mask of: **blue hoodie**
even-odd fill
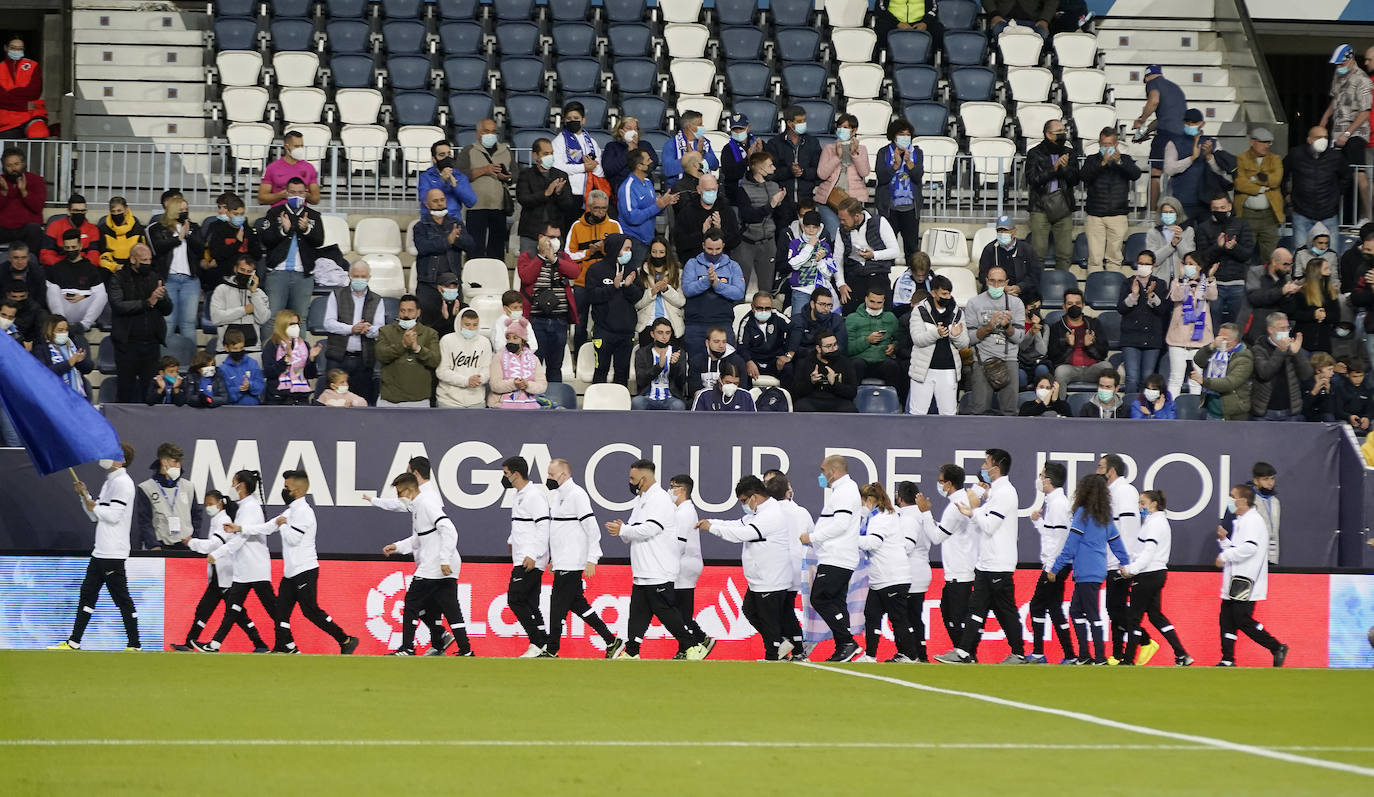
[[[745,299],[746,287],[741,266],[726,254],[721,254],[717,263],[711,264],[704,252],[689,260],[684,267],[681,277],[682,290],[686,298],[683,318],[687,324],[719,324],[729,329],[734,324],[734,305]],[[718,279],[713,287],[709,279],[709,270],[713,264]]]
[[[1069,535],[1061,552],[1052,567],[1045,568],[1046,572],[1059,573],[1066,565],[1073,564],[1073,579],[1079,583],[1101,583],[1106,579],[1106,553],[1109,546],[1119,562],[1129,562],[1130,558],[1121,542],[1116,524],[1110,521],[1105,527],[1087,515],[1081,507],[1073,513]]]
[[[257,405],[261,403],[265,383],[262,367],[253,356],[245,354],[241,362],[235,363],[232,358],[227,357],[218,365],[217,376],[224,386],[227,396],[227,404],[246,406]],[[249,379],[249,389],[246,393],[239,389],[246,374]]]

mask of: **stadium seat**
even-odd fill
[[[539,94],[508,94],[506,98],[506,105],[507,117],[510,125],[515,128],[540,128],[548,126],[548,120],[551,109],[551,104],[547,95]]]
[[[925,136],[914,138],[913,144],[921,149],[924,161],[924,183],[948,184],[950,175],[954,168],[958,154],[958,143],[952,138],[942,135],[938,136]]]
[[[857,28],[865,24],[869,4],[867,0],[825,0],[824,8],[829,25],[839,28]]]
[[[477,16],[480,0],[435,0],[441,18],[446,20],[453,19],[473,19]]]
[[[766,97],[772,93],[772,70],[765,64],[758,62],[732,62],[726,64],[726,75],[732,97],[736,98],[749,97]]]
[[[485,47],[485,36],[482,27],[477,23],[469,21],[450,21],[442,24],[439,28],[440,51],[444,56],[463,55],[474,55],[482,53]]]
[[[973,0],[940,0],[938,15],[940,22],[947,31],[954,30],[967,30],[973,28],[976,23],[981,10],[979,4]]]
[[[259,0],[218,0],[214,3],[213,12],[216,17],[257,17]]]
[[[290,51],[273,54],[272,69],[276,84],[281,87],[310,87],[315,85],[319,66],[319,57],[317,53]]]
[[[875,158],[878,151],[889,142],[883,137],[893,114],[891,106],[886,100],[850,100],[845,108],[845,112],[854,116],[858,119],[858,130],[866,134],[878,134],[875,141],[863,140],[871,159]]]
[[[900,414],[902,410],[899,397],[895,388],[887,385],[860,385],[854,400],[858,412],[869,414]]]
[[[1089,273],[1084,286],[1084,299],[1088,306],[1098,310],[1115,310],[1124,287],[1125,278],[1120,273],[1105,270]]]
[[[1095,394],[1094,392],[1078,391],[1067,393],[1064,398],[1073,414],[1075,418],[1089,402]],[[1068,386],[1065,386],[1066,391]]]
[[[453,120],[456,126],[464,128],[474,128],[479,120],[490,118],[494,115],[494,106],[490,94],[476,93],[455,92],[448,95],[449,118]]]
[[[1083,105],[1074,107],[1072,111],[1073,124],[1076,136],[1081,140],[1091,140],[1095,145],[1102,129],[1108,127],[1116,127],[1117,119],[1116,109],[1109,105]]]
[[[591,0],[548,0],[547,5],[553,21],[559,24],[554,26],[555,31],[561,24],[581,22],[585,21],[591,15]]]
[[[616,410],[627,411],[631,409],[631,397],[627,388],[622,385],[614,383],[589,384],[584,394],[583,405],[583,410]]]
[[[479,315],[479,328],[483,334],[488,334],[497,319],[501,318],[504,313],[499,296],[483,295],[478,295],[467,302]],[[572,360],[569,356],[568,361]]]
[[[927,227],[922,235],[921,251],[927,253],[934,267],[942,267],[946,266],[959,268],[966,271],[969,260],[969,251],[964,234],[961,230],[935,227]]]
[[[465,261],[462,273],[463,281],[463,294],[467,298],[483,295],[499,296],[511,288],[508,267],[503,260],[492,258],[473,258]]]
[[[392,89],[397,90],[416,90],[429,89],[431,85],[431,63],[425,55],[394,55],[387,59],[387,78]]]
[[[798,27],[810,25],[815,8],[814,0],[771,0],[769,12],[772,23],[776,28]]]
[[[724,111],[723,105],[719,99],[713,96],[679,94],[678,99],[677,111],[680,117],[685,111],[694,111],[702,114],[703,118],[701,124],[702,133],[718,131]],[[720,154],[721,149],[717,147],[715,151]]]
[[[1102,102],[1107,84],[1106,73],[1100,69],[1063,69],[1061,77],[1064,89],[1064,100],[1075,105],[1086,104],[1097,104]]]
[[[487,61],[482,57],[460,56],[444,59],[443,68],[446,84],[451,91],[466,92],[489,92],[489,73]]]
[[[969,150],[977,183],[985,186],[997,183],[1012,169],[1016,154],[1016,144],[1009,139],[990,137],[988,138],[976,138],[970,141]]]
[[[334,55],[330,61],[330,76],[331,82],[335,88],[368,88],[373,86],[375,74],[375,66],[371,57],[357,54]]]
[[[718,130],[705,130],[703,124],[703,129],[698,131],[698,135],[706,139],[711,145],[715,153],[722,153],[729,145],[731,140],[729,134]],[[751,118],[751,126],[753,121]],[[661,152],[661,148],[657,151]]]
[[[895,65],[906,65],[927,64],[931,62],[933,42],[931,34],[926,31],[916,30],[893,30],[888,37],[888,53],[891,63]]]
[[[381,0],[381,9],[384,16],[389,19],[419,19],[423,13],[424,0]]]
[[[965,30],[946,31],[944,39],[944,52],[948,63],[952,66],[980,66],[984,64],[987,45],[987,39],[981,31]]]
[[[588,95],[564,96],[563,106],[573,101],[580,102],[584,107],[584,128],[591,130],[602,130],[608,128],[608,103],[604,97],[596,95]]]
[[[778,120],[779,113],[776,103],[770,100],[758,99],[744,99],[734,101],[732,108],[735,112],[744,113],[750,120],[752,131],[758,135],[770,135],[779,131]]]
[[[933,67],[924,65],[911,65],[897,68],[893,74],[893,86],[895,96],[905,102],[926,101],[933,100],[938,86],[938,74]]]
[[[836,61],[842,63],[872,63],[878,35],[870,28],[840,28],[831,29],[831,45],[832,53]]]
[[[1103,330],[1103,334],[1107,337],[1107,347],[1112,350],[1119,349],[1120,345],[1122,318],[1119,312],[1114,309],[1116,303],[1113,303],[1113,308],[1099,313],[1097,319]]]
[[[560,57],[555,63],[559,86],[564,93],[590,93],[600,90],[601,74],[600,62],[591,58],[571,57],[565,58]]]
[[[578,409],[576,392],[572,385],[565,382],[548,382],[544,395],[553,404],[555,409],[565,409],[574,410]]]
[[[994,227],[985,225],[976,229],[972,238],[970,249],[970,259],[972,263],[977,264],[989,244],[993,243],[996,239],[996,230]]]
[[[1086,267],[1089,255],[1089,251],[1086,234],[1081,232],[1074,238],[1074,244],[1071,256],[1071,262],[1075,265],[1082,267]]]
[[[1069,289],[1078,287],[1078,279],[1071,271],[1056,269],[1045,269],[1042,273],[1039,286],[1042,299],[1042,304],[1045,308],[1056,309],[1062,308],[1064,292]]]
[[[418,54],[426,51],[427,39],[427,32],[423,23],[413,19],[399,19],[386,21],[382,28],[382,40],[385,51],[389,54]]]
[[[1097,53],[1097,37],[1093,34],[1078,32],[1057,33],[1053,39],[1053,45],[1057,61],[1062,68],[1089,68],[1095,66]]]
[[[308,309],[306,321],[306,329],[311,335],[324,336],[329,333],[324,325],[328,301],[328,295],[316,295],[311,299]]]
[[[842,63],[838,70],[840,85],[844,96],[851,100],[867,100],[877,98],[881,92],[885,76],[883,67],[872,63]]]
[[[314,41],[314,27],[312,21],[297,19],[282,19],[271,22],[271,44],[274,51],[292,50],[297,51],[313,50]]]
[[[335,104],[340,122],[345,125],[374,125],[377,121],[382,103],[382,93],[375,89],[357,88],[339,89],[335,94]]]
[[[775,54],[785,62],[816,62],[819,58],[821,36],[819,32],[810,28],[785,28],[777,31],[775,38]]]
[[[595,28],[591,25],[584,22],[560,22],[552,28],[554,51],[559,57],[590,57],[595,55],[597,40]]]
[[[371,31],[370,26],[364,21],[352,19],[341,19],[329,22],[326,26],[326,42],[330,52],[336,55],[341,54],[360,54],[370,52],[372,48]]]
[[[401,126],[424,125],[430,125],[434,123],[438,112],[438,101],[434,94],[428,91],[400,91],[393,94],[392,105],[396,124]]]
[[[1201,394],[1185,393],[1174,398],[1176,416],[1177,420],[1204,420],[1205,414],[1202,405],[1202,398]]]
[[[341,253],[348,254],[352,251],[351,233],[348,222],[347,217],[342,215],[325,213],[321,214],[324,225],[324,245],[338,245]]]
[[[340,141],[351,172],[377,173],[380,163],[387,153],[387,143],[389,136],[387,128],[377,124],[345,124],[340,131]]]
[[[757,0],[715,0],[714,5],[716,21],[719,26],[754,26],[754,15],[757,5]]]
[[[728,61],[760,61],[763,57],[765,36],[763,31],[754,27],[735,27],[723,29],[719,33],[721,55]],[[685,26],[669,25],[665,27],[665,37],[669,36],[669,31],[681,27],[700,28],[703,34],[709,39],[709,33],[704,25]],[[704,40],[701,49],[694,54],[689,47],[684,49],[684,57],[700,58],[705,49]],[[667,40],[671,57],[678,57],[671,38]]]
[[[235,171],[240,172],[246,170],[252,172],[261,172],[265,166],[267,158],[270,154],[275,132],[271,125],[260,122],[236,123],[228,125],[226,132],[231,154],[235,161]]]
[[[663,37],[667,47],[669,58],[674,59],[684,58],[695,59],[703,58],[711,36],[705,25],[693,23],[667,24],[663,30]],[[751,28],[747,30],[759,31]]]
[[[429,149],[433,143],[445,137],[444,129],[430,125],[417,125],[415,126],[401,127],[397,130],[396,139],[405,159],[408,173],[414,173],[426,170],[433,164]]]
[[[291,125],[292,130],[300,133],[303,139],[303,147],[306,152],[306,160],[312,164],[318,171],[327,152],[333,134],[331,128],[322,124],[301,123]]]
[[[829,78],[829,71],[822,65],[810,63],[785,64],[782,70],[782,81],[787,94],[791,98],[819,98],[824,96]]]
[[[641,131],[658,130],[665,130],[666,106],[665,101],[656,96],[636,96],[624,98],[621,102],[621,110],[624,116],[634,116],[639,120]]]
[[[1031,67],[1039,63],[1044,40],[1035,30],[1028,26],[1008,25],[998,37],[997,43],[1003,65],[1007,67]]]
[[[703,0],[674,0],[674,2],[666,3],[659,3],[659,9],[665,23],[693,23],[698,22],[701,15]],[[631,12],[627,10],[619,13],[629,14]],[[613,3],[606,3],[608,10]],[[628,6],[632,3],[621,3]],[[643,9],[643,2],[639,4]]]
[[[225,88],[220,94],[226,120],[230,122],[260,122],[264,120],[268,97],[267,90],[259,86]]]
[[[229,50],[216,53],[216,68],[221,86],[252,86],[258,83],[263,64],[262,53],[250,50]]]
[[[1012,99],[1019,103],[1042,103],[1047,101],[1054,84],[1053,74],[1048,69],[1041,67],[1010,68],[1007,72],[1007,85]]]
[[[327,97],[322,89],[312,87],[302,88],[282,88],[277,96],[283,120],[290,125],[319,123],[323,115]]]
[[[492,0],[492,8],[498,20],[505,21],[515,21],[532,19],[534,7],[534,0]]]
[[[175,357],[181,365],[181,371],[185,373],[197,348],[195,341],[183,335],[174,333],[168,333],[161,347],[161,355]]]
[[[1006,108],[999,103],[993,102],[964,102],[959,107],[959,116],[964,135],[971,138],[991,138],[1001,136],[1006,116]]]
[[[111,375],[104,378],[99,385],[97,395],[97,400],[99,404],[110,404],[117,403],[118,397],[118,377]]]
[[[833,105],[829,102],[822,100],[801,100],[794,103],[806,112],[808,125],[808,134],[819,135],[829,135],[833,133],[834,129],[836,113]]]
[[[368,0],[324,0],[325,14],[332,19],[363,19],[366,15]]]
[[[1125,263],[1130,264],[1134,264],[1140,252],[1145,251],[1147,244],[1146,232],[1137,232],[1128,235],[1123,245],[1123,258]]]
[[[575,378],[579,381],[590,383],[594,377],[596,354],[595,344],[588,342],[579,347],[576,359]]]
[[[934,268],[932,272],[948,278],[952,285],[952,293],[956,300],[961,306],[978,293],[977,285],[974,272],[967,267],[968,258],[965,254],[963,265],[955,266],[943,266]],[[962,234],[960,234],[960,247],[962,250]]]
[[[237,18],[224,18],[215,20],[214,26],[215,42],[217,50],[256,50],[258,42],[257,22],[253,19]]]
[[[508,92],[539,92],[545,90],[544,77],[544,64],[541,59],[534,57],[508,57],[503,59],[500,65],[500,75],[503,86]]]
[[[679,94],[704,95],[713,93],[715,80],[715,65],[713,61],[706,59],[674,58],[670,60],[670,72],[676,90]]]
[[[651,54],[652,44],[652,33],[650,28],[646,25],[636,22],[628,24],[616,24],[609,27],[607,33],[611,54],[618,58],[633,57],[644,57]]]
[[[101,340],[98,346],[97,364],[99,373],[109,375],[117,373],[117,367],[115,357],[113,336],[106,335]]]
[[[941,102],[916,102],[905,105],[903,112],[904,117],[913,124],[914,136],[920,137],[937,136],[945,136],[948,128],[948,108]]]
[[[949,75],[953,98],[961,102],[987,102],[992,100],[996,82],[996,73],[988,67],[968,66],[953,69]]]
[[[1043,137],[1044,126],[1046,122],[1063,118],[1062,109],[1057,105],[1050,103],[1021,102],[1017,104],[1016,111],[1017,123],[1027,147],[1036,145]]]
[[[640,58],[616,58],[612,64],[616,86],[621,94],[645,94],[658,93],[658,65],[652,60]]]
[[[364,218],[358,222],[354,231],[353,248],[373,269],[370,286],[377,293],[389,296],[399,296],[406,290],[398,256],[403,248],[402,233],[394,220],[387,218]],[[379,285],[379,267],[382,271]]]
[[[533,55],[537,53],[539,38],[539,28],[532,23],[524,22],[504,22],[497,25],[495,32],[498,50],[502,55],[511,56]]]
[[[511,137],[511,148],[514,150],[531,150],[534,142],[539,138],[552,138],[555,132],[542,128],[525,128],[514,130]]]

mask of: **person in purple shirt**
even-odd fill
[[[283,204],[287,197],[287,186],[292,178],[300,178],[307,186],[307,202],[312,205],[318,205],[321,200],[321,189],[317,169],[306,160],[303,136],[300,132],[292,130],[286,133],[283,139],[284,156],[267,165],[258,188],[258,200],[260,204],[274,206]]]
[[[755,412],[756,409],[751,392],[740,387],[740,375],[738,367],[732,363],[722,363],[719,373],[719,378],[713,387],[703,389],[697,392],[692,407],[692,411],[722,411]]]
[[[434,166],[421,173],[418,180],[418,196],[422,218],[431,212],[426,203],[428,192],[438,188],[447,199],[447,216],[452,219],[460,220],[462,210],[477,203],[477,197],[466,175],[456,168],[451,145],[446,141],[441,140],[431,144],[431,155]]]

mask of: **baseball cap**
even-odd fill
[[[459,277],[455,274],[451,272],[446,272],[439,275],[436,284],[441,285],[457,285],[461,284]]]
[[[1264,143],[1271,143],[1275,140],[1272,132],[1267,129],[1262,127],[1258,127],[1251,131],[1250,135],[1250,139]]]
[[[750,123],[747,115],[740,113],[734,113],[729,118],[729,129],[743,129],[748,127]]]
[[[1162,67],[1157,64],[1151,64],[1145,68],[1145,76],[1162,76]]]
[[[1353,48],[1348,44],[1341,44],[1334,50],[1329,63],[1334,65],[1342,62],[1353,56]]]
[[[996,230],[1012,230],[1016,228],[1011,218],[1010,215],[1004,214],[998,217],[996,221]]]
[[[1200,122],[1204,121],[1204,117],[1201,111],[1195,108],[1190,108],[1185,112],[1184,121],[1189,122]]]

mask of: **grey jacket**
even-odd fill
[[[1255,416],[1263,416],[1268,409],[1273,390],[1286,388],[1275,381],[1286,372],[1286,386],[1290,399],[1290,411],[1300,414],[1303,406],[1302,383],[1313,378],[1313,371],[1306,352],[1292,353],[1286,349],[1280,352],[1269,338],[1265,337],[1251,347],[1254,359],[1254,380],[1251,395],[1251,413]]]
[[[994,313],[1006,309],[1012,313],[1011,328],[994,330],[976,343],[977,354],[984,359],[1001,359],[1013,363],[1017,362],[1020,344],[1025,335],[1025,311],[1023,303],[1018,297],[1006,294],[1000,299],[992,299],[985,290],[968,301],[964,308],[964,315],[968,328],[970,342],[977,340],[978,330],[987,323]]]

